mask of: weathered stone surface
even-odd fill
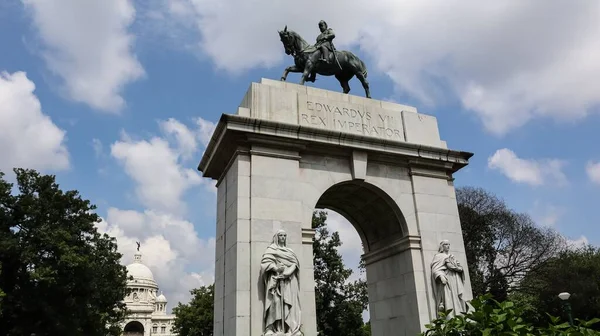
[[[260,83],[252,83],[238,110],[238,115],[225,115],[221,120],[199,166],[204,176],[218,180],[215,270],[215,336],[262,336],[264,329],[264,301],[260,265],[263,254],[278,230],[287,231],[287,246],[296,252],[299,263],[300,299],[303,335],[317,335],[316,321],[311,219],[314,208],[330,208],[346,216],[356,228],[364,245],[372,329],[372,335],[415,335],[437,314],[432,289],[430,262],[437,252],[440,240],[451,240],[454,257],[465,267],[465,298],[470,299],[471,291],[452,177],[453,173],[467,164],[471,154],[447,149],[447,144],[440,139],[436,119],[419,113],[412,107],[288,83],[263,79]]]
[[[440,138],[436,118],[431,116],[417,113],[417,109],[413,107],[351,95],[347,95],[326,90],[266,79],[262,78],[261,83],[252,83],[247,92],[238,110],[239,115],[255,118],[339,131],[352,134],[359,134],[384,139],[423,144],[431,146],[445,148],[446,144]]]

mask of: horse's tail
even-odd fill
[[[349,61],[354,67],[356,71],[356,72],[360,72],[365,79],[368,75],[368,71],[366,66],[364,62],[359,58],[351,52],[347,51],[347,56]]]

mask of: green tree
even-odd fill
[[[515,212],[507,207],[505,203],[494,195],[480,188],[463,187],[457,189],[457,200],[469,270],[474,296],[490,293],[498,300],[502,301],[506,299],[510,290],[518,290],[521,280],[525,275],[536,271],[547,260],[561,252],[565,246],[563,238],[552,229],[538,227],[528,215]]]
[[[564,251],[559,255],[546,261],[537,272],[528,274],[522,282],[522,293],[514,301],[525,302],[529,312],[528,317],[537,324],[543,323],[546,319],[546,313],[566,319],[567,317],[563,309],[561,300],[556,296],[563,291],[571,293],[570,301],[573,317],[588,320],[600,316],[600,248],[588,246],[582,248]]]
[[[317,211],[313,214],[312,227],[316,230],[315,239],[313,244],[314,274],[316,285],[315,292],[317,319],[317,327],[319,335],[334,336],[364,336],[370,334],[364,326],[362,315],[368,304],[367,288],[365,280],[347,282],[352,273],[351,269],[345,267],[341,256],[338,250],[342,243],[337,232],[330,232],[326,225],[327,213],[323,211]]]
[[[48,335],[88,335],[93,336],[120,335],[119,323],[123,321],[125,313],[123,299],[126,295],[126,268],[120,264],[120,258],[114,238],[98,233],[95,224],[101,220],[93,211],[95,206],[82,199],[77,191],[61,191],[53,176],[40,174],[33,170],[15,169],[18,192],[10,193],[13,186],[4,179],[4,174],[0,172],[0,288],[4,295],[1,302],[0,335],[29,336],[33,333],[39,336]]]
[[[214,284],[206,286],[191,290],[192,298],[188,304],[180,304],[172,310],[176,317],[172,330],[180,336],[206,336],[213,335],[214,307]]]

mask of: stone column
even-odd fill
[[[301,267],[299,275],[300,279],[302,322],[304,335],[316,335],[316,323],[314,309],[314,281],[312,257],[312,237],[315,233],[309,229],[303,229],[302,202],[303,197],[299,183],[299,158],[298,151],[272,148],[256,144],[252,145],[251,154],[250,183],[251,207],[250,224],[250,252],[248,256],[250,265],[251,291],[250,303],[251,307],[251,336],[260,335],[264,332],[263,318],[264,300],[262,294],[264,289],[259,274],[262,255],[271,242],[274,234],[277,230],[282,229],[287,232],[287,245],[297,254]]]
[[[315,232],[309,228],[311,223],[303,223],[302,202],[302,193],[298,186],[299,162],[298,152],[253,145],[251,150],[239,150],[228,166],[218,185],[215,280],[215,303],[214,336],[262,335],[264,331],[263,318],[264,301],[263,292],[264,288],[259,274],[261,258],[277,230],[282,229],[288,233],[288,247],[292,248],[298,256],[301,267],[300,274],[302,322],[304,335],[316,335],[316,323],[314,293],[314,281],[312,255],[312,240]]]
[[[401,331],[408,335],[416,335],[422,331],[422,326],[430,320],[422,315],[427,313],[427,297],[424,291],[424,278],[421,258],[420,239],[415,235],[402,238],[386,247],[367,253],[363,256],[366,264],[371,326],[372,335],[394,335]]]
[[[454,187],[452,178],[445,172],[440,170],[436,171],[431,168],[417,167],[412,166],[411,171],[411,177],[413,188],[413,196],[415,204],[415,212],[422,248],[422,266],[424,270],[426,286],[423,290],[427,293],[429,302],[427,315],[423,313],[423,318],[427,317],[431,319],[436,318],[436,306],[434,302],[430,267],[433,257],[438,251],[440,241],[449,240],[451,244],[451,252],[464,267],[465,277],[465,299],[469,302],[472,298],[472,292],[470,278],[468,272],[466,256]]]
[[[242,152],[235,154],[218,185],[216,248],[215,263],[215,291],[214,336],[229,336],[250,335],[250,242],[249,238],[250,228],[250,157]]]

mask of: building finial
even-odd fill
[[[136,240],[137,248],[138,253],[140,250],[141,243],[137,241]]]

